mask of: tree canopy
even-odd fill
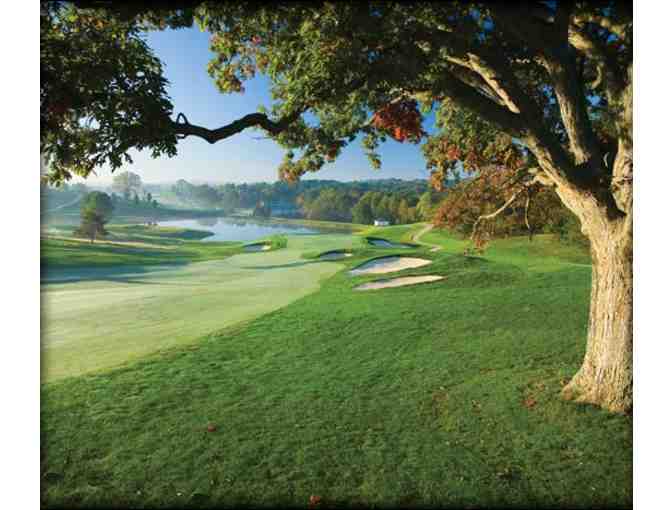
[[[81,224],[77,231],[80,235],[85,235],[90,238],[93,244],[96,236],[104,235],[105,231],[104,226],[110,219],[114,210],[114,205],[109,195],[103,192],[94,191],[87,194],[81,202]]]
[[[141,192],[142,186],[142,181],[140,176],[134,172],[125,171],[114,175],[112,188],[120,193],[127,199],[131,198],[131,193],[135,193],[136,196]]]

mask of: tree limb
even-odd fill
[[[487,62],[484,58],[473,53],[469,53],[469,60],[470,68],[478,74],[497,95],[510,111],[517,114],[521,113],[521,109],[527,107],[528,113],[531,113],[531,104],[525,100],[515,81],[511,79],[511,76],[499,66],[499,68],[491,63]]]
[[[614,160],[611,186],[613,195],[619,209],[628,215],[632,212],[633,202],[633,146],[632,133],[633,111],[633,71],[631,63],[628,69],[628,83],[621,96],[621,111],[617,119],[618,135],[618,148]]]
[[[507,106],[504,101],[482,78],[479,74],[475,72],[469,67],[460,67],[456,66],[452,72],[453,75],[461,81],[479,91],[489,99],[501,106]]]
[[[581,84],[581,77],[577,69],[574,55],[568,43],[570,30],[570,20],[574,6],[574,1],[558,1],[553,28],[554,36],[553,44],[547,45],[541,52],[541,60],[550,77],[558,103],[562,120],[569,139],[570,151],[573,156],[575,165],[583,165],[588,163],[587,168],[594,173],[598,173],[601,168],[599,163],[600,155],[600,149],[589,119],[585,99],[585,92]]]
[[[619,77],[619,71],[618,66],[607,52],[602,42],[598,40],[581,29],[581,27],[575,24],[571,24],[569,28],[569,34],[568,41],[576,50],[586,55],[589,59],[595,63],[600,80],[604,83],[608,101],[613,101],[618,95],[624,86],[624,82]]]
[[[472,228],[471,240],[474,240],[477,232],[477,228],[481,221],[490,219],[494,218],[506,210],[527,188],[521,188],[508,199],[500,208],[493,212],[488,214],[479,216],[475,222]]]
[[[525,211],[524,220],[527,228],[530,234],[531,237],[532,235],[532,228],[529,222],[529,207],[531,199],[529,191],[528,192],[526,197],[525,206]]]
[[[583,13],[575,15],[574,20],[576,24],[582,25],[586,23],[593,23],[607,30],[622,39],[626,39],[628,23],[618,23],[608,17],[602,16],[592,13]]]
[[[299,110],[284,117],[277,121],[274,121],[268,118],[265,114],[259,113],[248,114],[224,126],[213,130],[203,127],[191,124],[183,113],[178,114],[177,119],[172,124],[173,129],[179,139],[190,135],[199,137],[211,144],[230,137],[250,127],[260,127],[272,134],[278,134],[287,129],[289,125],[300,117],[304,110]]]
[[[562,120],[570,142],[569,154],[539,122],[530,122],[529,136],[524,140],[536,155],[541,167],[557,185],[568,184],[573,188],[581,187],[586,180],[592,180],[603,170],[599,162],[601,153],[589,119],[585,102],[585,94],[579,83],[574,57],[568,49],[568,41],[571,37],[572,29],[571,25],[573,2],[559,2],[553,19],[527,16],[521,3],[516,7],[500,4],[491,6],[493,15],[501,29],[529,47],[540,59],[549,74],[560,109]]]
[[[475,89],[448,73],[446,73],[440,83],[434,83],[437,87],[437,96],[442,92],[446,92],[448,97],[457,103],[462,107],[469,109],[480,115],[484,118],[500,127],[503,131],[513,136],[520,136],[524,130],[524,126],[518,114],[516,114],[480,93]]]

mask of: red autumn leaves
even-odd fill
[[[326,155],[326,159],[329,161],[334,161],[336,157],[338,154],[339,147],[336,145],[331,145],[327,150]]]
[[[403,100],[390,103],[376,111],[373,117],[372,124],[376,128],[386,132],[398,142],[402,142],[409,140],[417,144],[425,134],[422,128],[422,119],[416,100]]]

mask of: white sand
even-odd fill
[[[371,239],[370,238],[369,243],[375,246],[381,247],[392,248],[410,248],[410,247],[404,244],[400,243],[395,243],[382,239]]]
[[[405,286],[440,280],[444,278],[443,276],[433,275],[427,275],[425,276],[420,276],[402,277],[384,280],[380,280],[363,284],[355,288],[354,290],[375,290],[385,288]]]
[[[335,260],[342,259],[348,257],[352,257],[352,253],[338,252],[328,252],[323,254],[318,257],[321,260]]]
[[[389,256],[391,257],[383,257],[371,260],[348,272],[352,275],[369,274],[380,274],[399,271],[407,269],[421,267],[432,263],[425,259],[409,257]]]
[[[249,245],[245,246],[244,250],[247,252],[252,252],[267,251],[271,249],[271,246],[267,244],[251,244],[253,245]]]

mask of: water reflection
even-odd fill
[[[159,221],[159,226],[164,226],[213,231],[212,236],[203,239],[204,242],[221,241],[252,241],[273,235],[282,234],[300,235],[326,233],[326,230],[305,227],[297,225],[261,222],[250,219],[219,217],[221,218],[206,218],[164,221]]]
[[[195,220],[196,222],[199,226],[210,227],[216,226],[218,222],[218,218],[200,218]]]

